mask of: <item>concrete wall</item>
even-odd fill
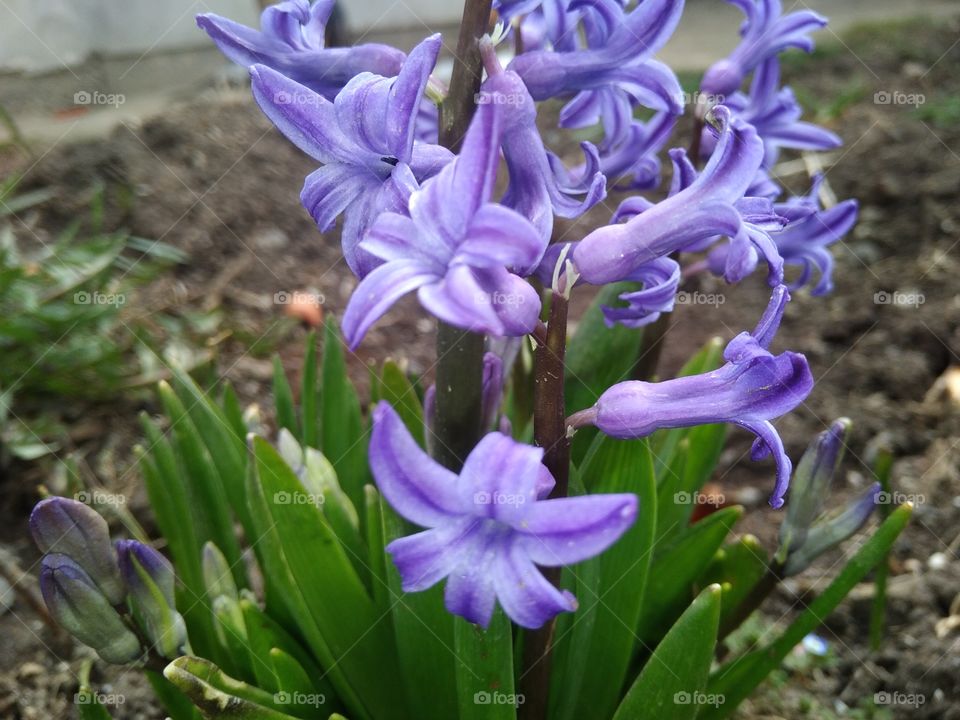
[[[200,46],[207,42],[206,37],[196,26],[193,17],[200,12],[215,12],[248,24],[256,24],[260,8],[255,0],[3,0],[0,4],[0,70],[17,70],[39,72],[61,69],[81,62],[94,52],[123,55],[137,55],[141,53]]]
[[[381,31],[393,28],[410,29],[423,29],[425,33],[440,28],[458,24],[461,18],[463,5],[461,0],[341,0],[341,8],[350,31],[358,34],[370,30]]]

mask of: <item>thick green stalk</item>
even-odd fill
[[[484,346],[484,337],[439,322],[437,337],[437,361],[433,453],[436,459],[448,468],[458,470],[481,436],[482,367]],[[477,41],[488,31],[492,0],[466,0],[455,57],[449,92],[441,107],[440,143],[455,152],[459,149],[475,109],[475,97],[479,90],[483,69]]]

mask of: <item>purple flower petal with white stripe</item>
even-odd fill
[[[605,551],[632,525],[637,513],[637,497],[631,494],[590,495],[571,498],[543,499],[554,483],[542,462],[543,450],[525,445],[497,432],[487,434],[469,455],[459,477],[442,468],[417,445],[396,412],[384,402],[374,410],[370,452],[371,468],[382,495],[401,516],[428,529],[393,541],[387,547],[400,574],[405,592],[423,591],[446,577],[445,603],[448,610],[486,628],[498,601],[510,619],[525,628],[538,628],[560,612],[576,610],[576,598],[548,582],[537,566],[557,567],[579,562]]]

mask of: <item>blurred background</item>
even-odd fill
[[[35,553],[25,534],[25,517],[43,489],[65,494],[85,492],[113,519],[151,524],[131,448],[141,439],[136,413],[158,411],[154,389],[175,364],[188,368],[205,388],[228,378],[245,404],[270,405],[271,356],[278,352],[291,378],[299,372],[305,331],[341,313],[355,282],[341,259],[337,231],[321,235],[299,203],[300,186],[315,165],[274,131],[251,100],[245,70],[228,63],[194,22],[196,13],[215,12],[255,27],[262,5],[253,1],[0,0],[0,638],[0,718],[71,717],[77,654],[36,612]],[[877,448],[892,450],[897,500],[915,500],[918,512],[892,558],[889,621],[893,632],[879,654],[864,646],[869,587],[824,621],[821,646],[804,649],[738,716],[742,718],[960,718],[960,250],[960,5],[954,0],[784,1],[784,10],[809,7],[831,17],[813,55],[787,54],[783,72],[811,119],[842,135],[844,147],[818,156],[784,156],[775,173],[794,193],[806,193],[812,171],[825,171],[829,194],[860,200],[860,223],[834,250],[836,290],[824,299],[797,293],[777,343],[807,355],[819,384],[803,407],[778,424],[793,458],[835,417],[851,416],[855,431],[836,496],[838,504],[867,484]],[[360,0],[340,3],[333,35],[336,43],[384,42],[407,50],[428,33],[441,31],[452,48],[460,8],[448,0]],[[668,377],[713,334],[729,338],[754,324],[770,293],[759,276],[734,289],[705,278],[701,290],[724,299],[714,305],[677,305],[659,371]],[[679,30],[661,54],[693,92],[703,68],[735,46],[741,14],[722,0],[689,0]],[[434,359],[432,322],[409,300],[377,325],[348,364],[363,393],[370,365],[391,357],[429,383]],[[714,484],[722,495],[753,508],[741,528],[771,545],[780,519],[763,502],[772,475],[769,464],[746,461],[750,438],[734,432]],[[838,554],[786,583],[755,630],[759,636],[805,602],[837,568]],[[124,698],[115,718],[160,718],[137,674],[107,669],[98,682]],[[553,105],[541,112],[547,144],[572,161],[588,135],[556,132]],[[609,217],[602,207],[563,227],[577,238]],[[876,702],[877,692],[920,693],[926,702],[902,707]],[[575,299],[574,321],[590,298],[586,291]],[[687,125],[681,121],[676,144],[686,145]],[[437,72],[450,69],[447,50]]]

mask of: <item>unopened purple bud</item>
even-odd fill
[[[833,422],[827,430],[819,434],[807,448],[795,471],[789,492],[787,514],[780,531],[781,552],[783,556],[803,545],[810,527],[821,513],[829,491],[832,479],[843,457],[845,442],[851,423],[846,417]]]
[[[95,649],[104,661],[115,664],[129,663],[140,657],[142,652],[139,640],[125,624],[122,618],[92,578],[72,559],[63,554],[53,553],[43,557],[40,573],[40,587],[44,600],[56,622],[83,643]]]
[[[122,602],[125,592],[118,568],[116,555],[110,541],[107,523],[99,513],[83,503],[60,497],[52,497],[43,500],[34,507],[29,522],[31,533],[38,548],[44,553],[59,553],[70,557],[94,581],[111,605],[117,605]]]
[[[159,654],[167,658],[174,658],[182,655],[187,644],[186,626],[182,617],[176,610],[175,599],[175,576],[173,567],[163,555],[149,546],[134,540],[123,540],[116,542],[120,569],[134,607],[134,615],[141,624],[146,635],[154,644]]]

